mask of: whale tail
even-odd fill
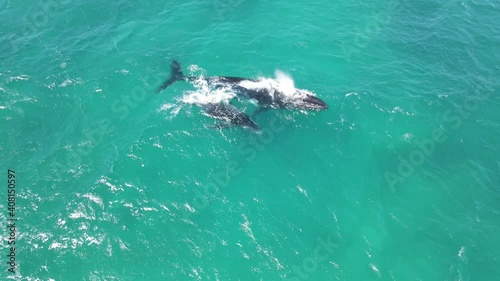
[[[171,70],[170,77],[157,89],[157,93],[158,93],[162,91],[176,82],[180,80],[184,79],[184,75],[183,75],[181,66],[177,61],[173,60],[171,64]]]

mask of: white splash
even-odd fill
[[[297,91],[298,89],[295,88],[294,82],[292,77],[284,72],[280,71],[281,70],[276,70],[275,73],[276,80],[275,81],[277,82],[276,86],[278,89],[286,94],[294,95]]]
[[[183,103],[190,104],[208,104],[219,103],[223,102],[227,103],[233,98],[237,95],[233,92],[228,91],[224,89],[218,89],[216,90],[210,90],[206,91],[204,90],[191,92],[185,95],[181,99]]]
[[[260,89],[265,90],[270,93],[270,94],[274,100],[278,97],[274,96],[278,93],[281,94],[280,98],[285,99],[292,101],[299,101],[303,98],[309,95],[315,96],[314,93],[307,90],[301,89],[296,88],[294,82],[293,78],[288,74],[280,70],[275,70],[275,78],[266,78],[262,77],[255,81],[250,81],[246,80],[237,84],[240,86],[249,89]]]
[[[215,89],[212,89],[202,75],[193,82],[193,84],[197,90],[192,91],[188,91],[181,99],[182,102],[188,104],[208,104],[219,103],[223,102],[228,103],[232,98],[236,97],[236,93],[229,87],[223,87]]]

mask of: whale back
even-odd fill
[[[257,80],[239,77],[225,76],[213,76],[215,77],[211,77],[208,79],[212,82],[226,83],[235,84],[239,83],[243,81],[252,81],[256,82]]]

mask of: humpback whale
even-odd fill
[[[275,80],[267,79],[252,79],[237,77],[223,76],[202,77],[209,85],[216,87],[229,87],[237,92],[239,97],[255,100],[263,109],[270,108],[303,109],[306,110],[325,110],[329,107],[325,102],[306,90],[297,89],[294,87],[288,87],[284,90]],[[162,91],[176,82],[182,80],[190,82],[201,78],[192,76],[185,76],[182,71],[181,65],[175,60],[171,64],[171,73],[169,78],[158,88],[157,93]]]
[[[212,128],[220,129],[235,126],[237,126],[257,132],[261,131],[261,128],[246,114],[240,111],[230,104],[218,103],[214,104],[198,104],[206,113],[210,117],[222,121],[222,123],[216,125]]]

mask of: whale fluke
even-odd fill
[[[176,82],[180,80],[184,79],[184,75],[183,75],[181,66],[177,61],[173,60],[171,64],[171,70],[170,77],[157,89],[157,93],[158,93],[162,91]]]

